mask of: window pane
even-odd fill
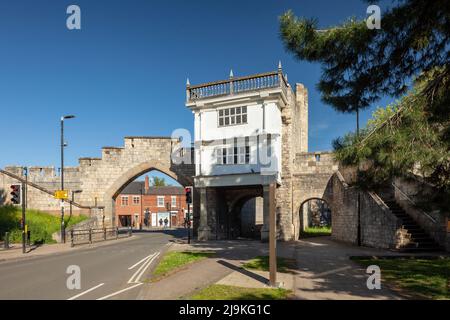
[[[248,107],[244,106],[242,108],[242,113],[247,113],[247,108]]]
[[[235,114],[235,108],[231,108],[230,110],[230,114],[233,115]]]
[[[240,124],[241,122],[241,117],[242,116],[238,115],[236,117],[236,124]]]
[[[225,109],[225,115],[228,116],[229,114],[229,109]]]
[[[236,110],[236,114],[240,114],[241,112],[241,107],[237,107]]]
[[[219,118],[219,126],[223,126],[224,124],[223,118]]]
[[[231,118],[229,119],[231,119],[230,123],[233,124],[235,124],[235,116],[231,116]]]
[[[225,120],[225,125],[229,125],[230,118],[228,117],[226,117]]]
[[[223,116],[223,110],[219,110],[219,116]]]
[[[243,115],[242,116],[242,123],[247,123],[247,115],[245,114]]]

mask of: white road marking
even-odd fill
[[[128,270],[132,270],[133,269],[138,265],[144,261],[150,258],[153,254],[150,255],[144,258],[132,266],[128,268]]]
[[[102,283],[98,285],[76,295],[66,300],[74,300],[81,296],[90,292],[104,285],[104,283]]]
[[[147,262],[153,258],[156,254],[155,252],[154,254],[150,255],[144,262],[131,277],[128,281],[128,283],[136,283],[133,280],[140,272],[146,265]]]
[[[136,279],[135,280],[136,283],[140,283],[140,279],[144,272],[146,271],[153,261],[157,258],[160,253],[161,252],[157,252],[146,264],[146,265],[138,275]]]
[[[143,284],[140,280],[140,279],[144,273],[155,259],[159,256],[160,252],[157,252],[143,259],[128,269],[130,270],[132,269],[141,263],[143,263],[142,264],[129,280],[128,283],[133,285],[129,287],[115,292],[105,296],[97,299],[98,300],[104,300],[122,293],[137,287]]]
[[[97,300],[103,300],[107,299],[111,297],[119,294],[132,289],[143,284],[144,283],[138,283],[132,286],[118,291],[110,294],[106,296],[96,299]]]

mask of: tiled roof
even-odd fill
[[[149,190],[145,193],[144,190],[145,182],[141,181],[134,181],[127,185],[124,189],[120,194],[124,195],[128,194],[137,195],[141,194],[141,189],[144,194],[151,195],[184,195],[184,188],[175,186],[156,187],[150,186]]]

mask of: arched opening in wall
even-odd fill
[[[240,237],[244,238],[253,239],[261,239],[261,229],[263,225],[263,197],[254,197],[247,200],[242,206],[240,210]]]
[[[115,225],[119,227],[131,227],[136,230],[168,229],[184,226],[187,212],[187,206],[184,188],[179,181],[169,175],[155,169],[151,169],[143,174],[126,181],[113,196],[113,208],[115,220]]]
[[[299,231],[300,229],[299,237],[302,238],[312,236],[326,236],[331,235],[332,229],[331,230],[332,222],[332,213],[330,207],[327,202],[323,199],[319,198],[311,198],[304,201],[301,205],[299,211]]]

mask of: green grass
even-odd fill
[[[164,276],[191,263],[196,262],[210,257],[215,254],[211,252],[191,252],[171,251],[166,253],[157,266],[153,272],[153,278],[159,278]]]
[[[426,299],[450,299],[450,258],[440,259],[367,259],[353,258],[353,260],[366,267],[370,265],[378,265],[381,270],[381,278],[410,294]]]
[[[330,227],[324,226],[326,227],[309,227],[304,229],[306,230],[301,231],[301,236],[306,237],[325,236],[330,236],[331,234],[331,227]]]
[[[52,234],[60,230],[60,217],[44,212],[30,209],[26,211],[26,223],[31,233],[31,242],[35,244],[38,243],[56,243],[52,238]],[[0,239],[2,239],[6,231],[10,231],[10,243],[18,243],[22,241],[22,231],[20,228],[21,210],[19,208],[11,206],[0,206]],[[81,215],[79,216],[65,217],[65,224],[67,228],[82,221],[88,218],[86,216]]]
[[[279,288],[274,289],[270,288],[247,288],[224,285],[220,285],[214,284],[203,289],[191,296],[189,299],[196,300],[277,300],[286,299],[291,295],[291,291],[285,289]]]
[[[267,256],[259,256],[243,264],[243,268],[253,270],[265,271],[269,271],[269,257]],[[294,269],[296,266],[296,262],[294,259],[290,259],[279,257],[277,257],[277,271],[287,273],[285,272],[290,272],[290,269]]]

